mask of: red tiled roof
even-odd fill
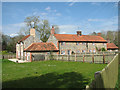
[[[107,43],[107,49],[118,49],[118,47],[113,43]]]
[[[75,34],[54,34],[56,38],[60,41],[86,41],[99,42],[108,42],[101,37],[102,36],[89,35],[84,35],[78,36]]]
[[[58,51],[58,50],[53,43],[47,43],[41,42],[39,43],[34,43],[32,44],[26,49],[23,51]]]
[[[26,40],[30,35],[28,35],[22,38],[22,39],[17,42],[20,42]]]

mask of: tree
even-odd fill
[[[94,32],[90,35],[98,35],[96,34],[98,33]]]
[[[38,33],[36,34],[39,34],[40,38],[40,40],[43,40],[41,41],[46,42],[50,35],[50,25],[48,20],[40,20],[40,17],[38,16],[28,16],[30,17],[25,17],[27,18],[23,21],[25,22],[27,27],[22,27],[19,33],[21,35],[25,35],[29,33],[29,29],[33,27],[32,26],[31,22],[35,22],[33,23],[35,28]],[[53,25],[55,29],[55,33],[59,33],[59,27],[57,25]]]
[[[18,31],[18,35],[26,35],[30,34],[29,28],[26,26],[22,27],[21,26],[19,33]]]
[[[5,50],[6,50],[8,40],[7,39],[6,35],[2,34],[2,51]]]
[[[44,42],[46,42],[50,35],[50,26],[48,20],[42,20],[42,22],[38,28],[38,30],[36,31],[38,31],[40,35],[40,39]]]
[[[118,33],[119,31],[110,31],[110,30],[109,31],[103,31],[101,32],[101,37],[103,37],[105,40],[110,41],[110,43],[114,43],[116,46],[118,46],[118,42],[120,41],[118,40]],[[91,35],[96,33],[93,32]],[[108,43],[109,43],[109,42]]]
[[[107,50],[103,47],[102,49],[101,47],[101,51],[105,51]]]
[[[33,23],[36,30],[38,27],[37,23],[38,25],[40,21],[40,17],[38,16],[28,16],[30,17],[26,17],[24,21],[28,27],[32,28],[32,26],[31,22],[35,22]]]

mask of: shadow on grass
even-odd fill
[[[62,74],[55,73],[53,72],[54,73],[49,73],[39,76],[33,77],[29,77],[18,80],[11,81],[5,82],[2,83],[4,89],[5,88],[85,88],[85,86],[89,83],[89,79],[84,78],[82,75],[82,74],[74,72],[70,72]]]

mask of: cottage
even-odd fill
[[[97,50],[101,50],[103,48],[106,50],[118,50],[118,48],[115,44],[111,43],[107,43],[107,40],[103,40],[105,39],[101,37],[101,33],[98,33],[98,35],[82,35],[82,33],[83,32],[79,31],[78,30],[76,34],[55,34],[55,30],[54,27],[52,27],[50,37],[48,39],[46,43],[42,42],[36,35],[36,30],[33,28],[30,29],[30,35],[28,35],[24,37],[19,41],[17,42],[16,47],[16,58],[30,61],[32,56],[32,55],[39,54],[39,55],[42,54],[47,54],[51,52],[54,54],[71,55],[73,53],[92,52],[97,52]]]
[[[77,31],[77,34],[55,34],[54,31],[55,33],[54,27],[52,27],[51,32],[51,34],[47,42],[53,42],[55,45],[59,50],[59,54],[69,54],[69,55],[73,53],[89,52],[96,52],[96,48],[98,49],[105,48],[107,51],[107,41],[105,40],[100,36],[102,34],[98,33],[97,37],[96,35],[82,35],[82,32],[81,31]]]
[[[36,33],[35,28],[31,28],[30,30],[30,34],[24,37],[16,43],[16,58],[19,59],[25,59],[27,55],[26,56],[26,52],[24,52],[24,48],[25,49],[33,43],[37,42],[41,42],[41,41],[36,35]]]

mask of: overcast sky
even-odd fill
[[[97,32],[111,30],[117,30],[118,24],[118,7],[116,2],[83,2],[85,3],[81,2],[16,2],[18,3],[12,2],[3,2],[2,5],[2,24],[3,28],[2,29],[4,34],[10,35],[13,36],[17,34],[19,32],[20,28],[24,26],[24,19],[28,16],[35,15],[39,15],[41,19],[48,19],[51,25],[55,24],[59,26],[60,30],[60,34],[75,34],[77,30],[81,30],[84,35],[94,32],[94,31]]]

